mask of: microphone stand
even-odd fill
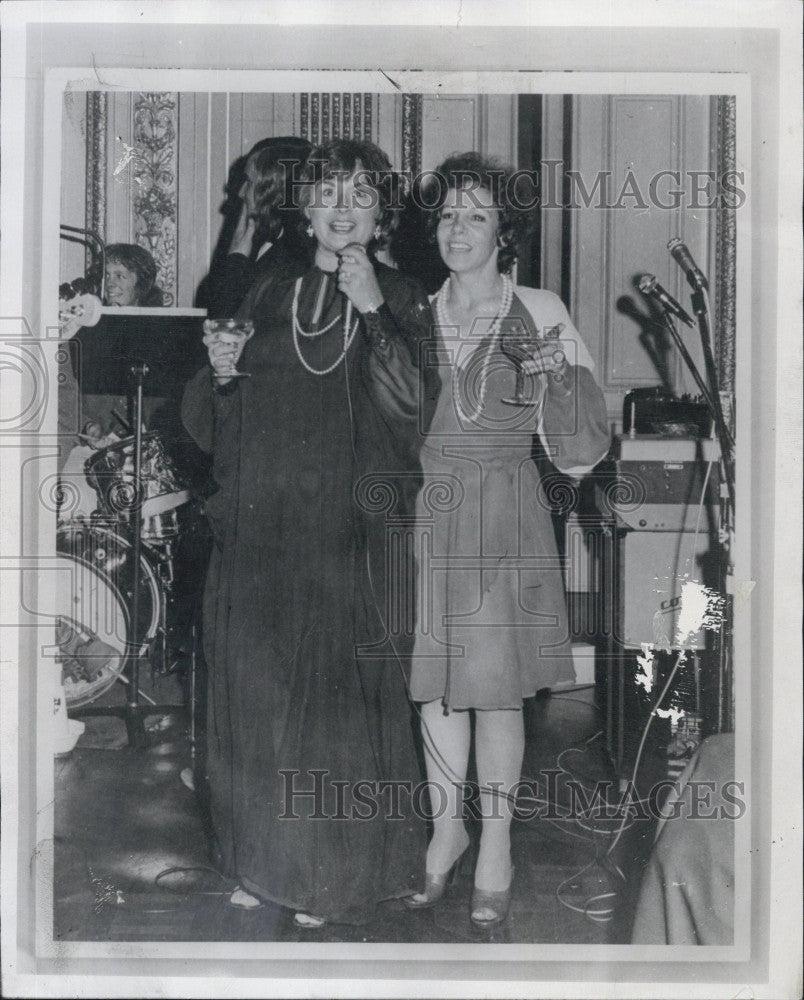
[[[703,291],[699,288],[694,291],[692,297],[693,309],[698,320],[701,342],[711,399],[710,406],[714,420],[716,433],[720,444],[722,461],[730,500],[733,510],[735,505],[735,478],[733,454],[734,441],[725,421],[719,391],[718,377],[711,345],[711,334],[708,311]]]
[[[710,391],[709,403],[721,452],[721,461],[727,489],[729,507],[721,503],[720,518],[720,549],[725,552],[730,547],[735,501],[734,439],[725,421],[719,390],[719,385],[712,347],[711,331],[708,308],[703,283],[695,283],[692,298],[693,309],[698,322],[705,367]],[[721,558],[719,562],[718,590],[726,600],[727,610],[721,621],[717,635],[719,676],[717,731],[729,730],[733,724],[731,708],[732,687],[726,624],[733,616],[733,602],[730,598],[729,578],[731,570]]]
[[[131,640],[128,644],[129,676],[127,700],[125,706],[91,706],[78,708],[70,713],[75,718],[95,716],[109,716],[122,718],[126,727],[129,748],[144,749],[147,745],[144,721],[147,716],[172,713],[182,706],[174,705],[143,704],[140,699],[140,673],[141,661],[150,659],[148,652],[143,653],[138,634],[139,627],[142,541],[141,496],[143,388],[144,380],[150,371],[147,364],[138,362],[132,365],[131,373],[135,381],[135,394],[134,491],[131,514],[133,551],[132,588],[129,628]]]
[[[719,390],[718,378],[713,353],[707,301],[704,284],[696,284],[692,296],[693,310],[698,320],[705,365],[714,405],[715,426],[721,449],[721,459],[727,486],[730,510],[721,505],[720,522],[722,549],[730,548],[735,507],[735,480],[733,440],[725,421]],[[730,649],[726,634],[726,623],[733,619],[733,592],[728,582],[733,569],[721,560],[719,568],[719,592],[725,596],[726,612],[722,618],[718,632],[718,664],[719,670],[718,687],[718,731],[733,729],[733,716],[731,706],[733,690]]]
[[[693,377],[712,415],[713,421],[716,422],[715,411],[715,404],[713,396],[685,345],[672,320],[670,311],[665,309],[664,314],[665,325],[670,333],[677,348]],[[724,423],[723,427],[726,438],[732,449],[734,445],[733,438],[729,430]]]
[[[96,244],[101,269],[99,298],[103,301],[105,294],[106,245],[103,239],[92,230],[61,223],[60,228],[60,238],[64,240],[82,244],[92,252],[92,242]],[[64,235],[67,233],[77,234],[76,236]]]

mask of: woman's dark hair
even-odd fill
[[[420,203],[428,207],[427,229],[428,237],[435,241],[442,206],[450,190],[467,188],[473,190],[484,188],[491,193],[494,205],[499,210],[498,253],[497,263],[499,272],[505,274],[510,272],[517,258],[518,246],[528,235],[531,224],[531,215],[528,210],[519,208],[512,204],[508,196],[513,170],[492,159],[475,152],[453,153],[431,174],[426,177],[419,197]]]
[[[311,202],[315,185],[328,180],[349,178],[358,168],[364,175],[363,179],[377,192],[380,211],[377,221],[380,229],[380,236],[369,245],[374,249],[381,249],[387,245],[389,236],[397,224],[399,206],[396,196],[397,186],[394,182],[395,175],[388,157],[377,145],[367,141],[337,139],[315,147],[310,154],[303,173],[305,183],[299,200],[301,209],[306,208]]]
[[[126,243],[117,243],[106,246],[105,255],[106,264],[115,263],[121,264],[136,275],[136,287],[137,298],[136,305],[144,307],[163,306],[163,292],[156,284],[157,266],[150,252],[138,245]]]
[[[304,139],[290,136],[270,138],[257,143],[245,158],[245,164],[251,163],[256,177],[254,192],[256,226],[254,240],[255,248],[268,241],[274,242],[284,227],[290,227],[297,216],[298,208],[293,194],[298,188],[300,168],[306,161],[312,148],[310,143]]]

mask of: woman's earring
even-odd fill
[[[313,228],[311,224],[307,224],[309,225],[306,228],[306,233],[308,237],[312,237],[314,236],[314,232]]]
[[[496,245],[498,249],[502,249],[507,246],[507,242],[498,234],[496,241]]]
[[[377,223],[374,230],[374,239],[379,240],[382,235],[382,230],[381,226]]]

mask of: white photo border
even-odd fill
[[[798,282],[779,250],[789,240],[794,264],[799,242],[767,224],[769,204],[777,227],[796,215],[790,180],[774,161],[780,144],[760,155],[750,141],[769,142],[757,105],[781,80],[777,66],[757,66],[751,64],[727,73],[643,73],[621,65],[603,72],[488,72],[441,73],[388,71],[404,91],[432,92],[440,81],[444,91],[523,93],[734,93],[737,98],[738,165],[747,164],[747,217],[738,219],[737,335],[738,489],[737,559],[759,583],[753,608],[735,621],[735,655],[754,648],[744,674],[735,663],[737,732],[761,735],[737,742],[737,774],[750,774],[752,822],[738,827],[737,853],[742,859],[735,898],[748,901],[733,948],[661,949],[626,946],[556,946],[485,945],[479,961],[477,946],[385,945],[229,945],[189,944],[71,944],[52,941],[52,747],[44,727],[37,729],[36,759],[23,735],[34,721],[35,686],[24,665],[35,648],[29,632],[16,628],[7,580],[55,548],[55,525],[43,519],[34,526],[20,521],[19,505],[24,501],[19,471],[7,462],[2,499],[3,648],[21,650],[16,673],[4,664],[3,733],[3,978],[42,995],[162,995],[200,995],[217,976],[228,995],[302,995],[322,990],[331,995],[412,995],[438,978],[440,996],[473,994],[573,996],[573,985],[587,995],[656,995],[662,981],[682,983],[689,996],[727,994],[735,982],[761,986],[770,945],[763,924],[775,917],[777,892],[768,878],[766,855],[781,826],[771,814],[797,765],[783,738],[785,696],[770,715],[771,698],[796,691],[798,660],[780,604],[784,577],[768,587],[786,549],[780,522],[797,467],[788,451],[800,455],[800,388],[792,387],[787,351],[778,317]],[[52,22],[3,24],[4,103],[3,112],[3,335],[14,329],[7,317],[22,317],[34,332],[56,326],[55,303],[45,291],[58,285],[59,186],[50,179],[60,177],[62,95],[65,88],[231,91],[346,90],[393,92],[387,74],[362,67],[359,52],[351,55],[350,86],[333,85],[323,71],[177,70],[167,50],[142,54],[150,69],[96,58],[92,26],[71,20],[95,5],[76,4],[68,20],[64,6],[54,6]],[[780,405],[792,404],[791,438],[773,434],[784,425],[766,394],[776,388]],[[1,455],[17,447],[41,460],[41,448],[35,439],[3,437]],[[130,46],[159,21],[153,7],[145,24],[129,23],[122,29]],[[681,67],[684,35],[698,28],[667,29],[667,43]],[[209,33],[217,29],[204,15],[224,16],[219,4],[191,5]],[[14,37],[22,45],[12,62],[26,71],[10,82],[6,55]],[[23,387],[5,389],[7,412],[21,412]],[[757,484],[757,469],[777,469],[775,492]],[[757,668],[760,648],[772,646],[772,677]],[[769,768],[779,749],[789,770],[784,778]],[[54,45],[59,35],[74,44],[56,59]],[[105,4],[127,21],[134,5]],[[566,27],[570,41],[567,62],[575,69],[572,39],[581,27]],[[322,34],[321,21],[298,30],[306,36]],[[19,163],[8,163],[13,140],[23,152]],[[17,233],[22,251],[11,258],[8,248]],[[373,26],[378,38],[395,29],[387,23]],[[54,408],[50,406],[45,433],[55,428]],[[254,33],[255,27],[240,23],[230,31]],[[775,447],[761,454],[768,430]],[[449,57],[470,59],[471,46]],[[763,329],[762,352],[751,333]],[[755,400],[755,413],[746,414],[745,400]],[[588,57],[588,43],[582,43],[581,62]],[[762,524],[769,502],[772,517]],[[9,802],[19,806],[9,818]],[[38,37],[49,41],[37,51]]]

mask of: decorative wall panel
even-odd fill
[[[363,139],[372,141],[374,133],[374,96],[370,93],[302,93],[299,97],[299,134],[316,145],[337,138]]]
[[[723,204],[717,208],[717,234],[715,268],[716,312],[715,321],[715,332],[720,385],[723,391],[733,394],[735,383],[735,353],[736,331],[735,307],[736,285],[736,210]],[[733,96],[723,96],[716,99],[716,119],[717,177],[722,178],[726,172],[736,170],[736,103]]]
[[[108,167],[107,150],[108,96],[106,92],[91,91],[86,94],[87,111],[86,116],[86,206],[85,227],[96,233],[102,240],[106,241],[106,215]],[[86,264],[87,270],[92,262],[91,252],[87,249]]]
[[[133,113],[133,177],[135,185],[132,208],[134,241],[151,252],[157,265],[157,282],[163,290],[165,306],[176,305],[177,263],[177,172],[178,94],[149,92],[136,94]]]
[[[407,94],[402,96],[402,172],[407,176],[411,177],[419,173],[422,168],[423,114],[423,96],[416,94]]]

